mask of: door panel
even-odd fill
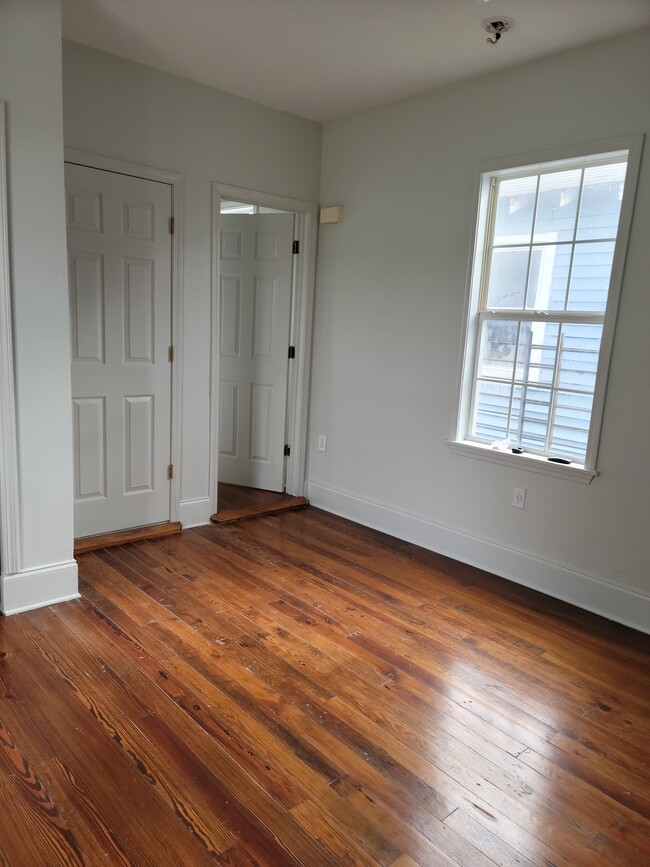
[[[168,349],[171,342],[171,239],[168,220],[171,214],[171,186],[106,171],[66,164],[66,185],[72,352],[72,381],[75,469],[75,537],[81,537],[169,520],[170,487],[166,472],[170,461],[171,377]]]
[[[124,362],[154,364],[154,298],[153,261],[127,259],[124,263],[124,347],[125,351]]]
[[[256,383],[250,383],[250,411],[249,460],[270,462],[272,458],[272,419],[274,395],[275,388],[271,385]]]
[[[219,420],[219,454],[225,457],[237,458],[237,430],[238,408],[238,383],[229,381],[221,380],[220,385]]]
[[[69,259],[69,275],[71,312],[72,358],[74,362],[104,362],[104,301],[102,256],[98,254],[71,253]]]
[[[75,443],[84,443],[83,450],[77,450],[75,480],[75,500],[104,497],[106,493],[105,398],[73,398],[73,415]]]
[[[132,493],[138,491],[153,491],[154,463],[153,420],[154,414],[154,399],[153,395],[127,397],[124,398],[125,444],[126,449],[125,462],[125,493]]]
[[[279,491],[283,491],[287,374],[291,303],[293,214],[221,215],[220,356],[219,446],[219,481]]]

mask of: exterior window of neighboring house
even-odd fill
[[[538,461],[561,460],[570,466],[595,472],[598,436],[603,406],[608,365],[642,142],[637,138],[624,147],[581,156],[483,172],[472,276],[458,428],[452,443],[511,453],[513,448]]]

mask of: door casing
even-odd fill
[[[220,264],[220,206],[223,199],[292,212],[296,215],[296,239],[300,244],[299,260],[295,269],[292,291],[292,317],[289,344],[295,346],[297,356],[289,363],[287,405],[287,441],[292,450],[287,459],[286,492],[296,496],[303,496],[306,477],[307,436],[309,388],[315,272],[318,205],[314,203],[256,191],[215,182],[212,186],[212,268],[211,307],[211,369],[210,476],[210,492],[213,513],[217,507],[218,463],[219,358]]]
[[[180,521],[180,472],[181,450],[180,435],[181,429],[182,359],[183,355],[181,346],[182,326],[182,283],[183,179],[181,175],[149,167],[71,149],[65,149],[64,157],[66,162],[97,169],[115,172],[126,175],[170,184],[172,192],[172,213],[174,221],[174,231],[172,237],[171,293],[172,297],[172,330],[171,335],[174,357],[172,368],[171,399],[171,462],[174,468],[173,476],[170,482],[170,522]]]

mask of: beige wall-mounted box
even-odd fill
[[[326,207],[321,207],[320,212],[320,224],[337,224],[343,222],[343,206],[330,206]]]

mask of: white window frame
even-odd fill
[[[446,445],[455,453],[589,484],[598,473],[597,466],[598,447],[606,394],[606,388],[627,249],[632,221],[644,135],[637,135],[618,139],[495,160],[477,166],[475,185],[478,210],[475,215],[472,234],[473,242],[468,268],[467,291],[464,320],[464,337],[461,349],[457,390],[457,401],[453,427]],[[468,435],[471,419],[471,409],[479,335],[478,326],[486,247],[489,242],[488,226],[492,177],[518,176],[525,172],[547,171],[551,167],[560,169],[569,163],[575,165],[587,160],[613,154],[627,157],[627,168],[609,291],[601,342],[585,463],[565,465],[549,462],[546,456],[525,452],[521,454],[495,450],[488,444],[470,439]]]

